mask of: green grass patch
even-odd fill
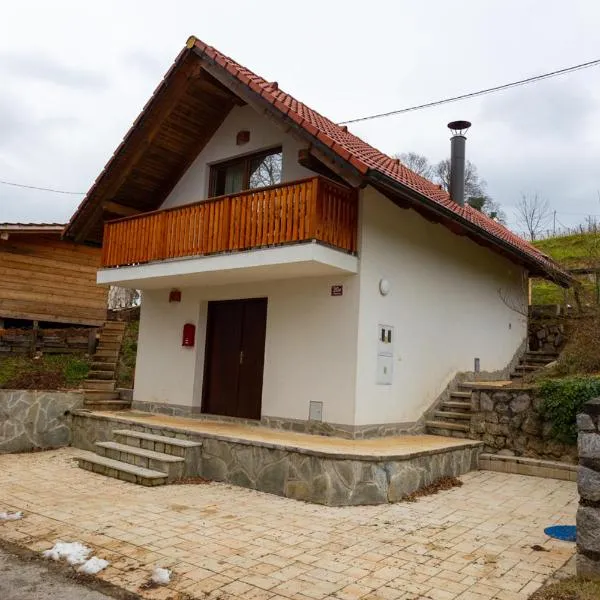
[[[117,370],[117,387],[128,388],[133,388],[134,377],[136,361],[139,329],[139,321],[132,321],[127,324],[124,334]]]
[[[530,596],[529,600],[598,600],[600,597],[600,581],[590,581],[581,579],[576,577],[572,577],[543,587]]]
[[[565,267],[569,268],[584,267],[588,266],[592,263],[597,263],[600,258],[600,235],[591,233],[555,237],[537,241],[533,244],[540,250],[551,257]]]
[[[583,233],[545,239],[534,242],[536,247],[559,263],[563,268],[588,268],[600,265],[600,234],[590,233],[584,234]],[[536,305],[545,304],[565,304],[565,294],[564,289],[546,280],[536,279],[532,283],[532,304]],[[594,305],[598,301],[595,281],[593,277],[582,275],[577,277],[581,284],[581,301],[583,305]],[[576,302],[572,289],[567,291],[566,303],[575,306]]]
[[[7,389],[37,389],[48,390],[68,388],[72,389],[79,388],[89,372],[90,362],[86,357],[70,355],[45,355],[35,358],[24,356],[14,356],[0,358],[0,388]]]

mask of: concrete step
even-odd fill
[[[116,460],[141,467],[161,472],[167,473],[169,481],[184,477],[185,458],[181,457],[114,442],[109,441],[107,442],[96,442],[97,454]]]
[[[118,354],[114,354],[111,356],[100,356],[94,355],[92,358],[93,364],[103,362],[101,363],[116,364],[118,360]]]
[[[83,383],[83,388],[87,390],[110,391],[114,391],[116,383],[115,380],[101,379],[86,379]]]
[[[100,335],[100,340],[108,342],[121,342],[124,336],[123,332],[116,332],[109,331],[111,332],[102,332]]]
[[[471,417],[471,414],[465,412],[449,411],[435,411],[434,415],[435,415],[436,419],[449,420],[470,421]]]
[[[451,398],[458,398],[471,399],[471,395],[472,395],[470,391],[451,391],[450,394]]]
[[[104,350],[108,350],[119,351],[121,346],[121,342],[107,342],[101,339],[96,349],[96,352]]]
[[[428,429],[439,430],[450,430],[457,431],[468,432],[470,429],[469,425],[447,421],[426,421],[425,425]]]
[[[84,400],[97,401],[102,400],[119,400],[119,392],[115,391],[98,390],[90,389],[84,389]]]
[[[549,361],[558,359],[558,352],[543,352],[540,350],[528,350],[523,356],[523,358],[542,359]]]
[[[88,372],[88,376],[90,379],[101,380],[114,380],[114,370],[93,370]]]
[[[469,402],[459,401],[454,401],[444,401],[441,406],[445,409],[464,411],[470,413],[471,411],[471,404],[469,400]]]
[[[509,382],[504,380],[500,381],[501,380],[487,381],[483,380],[481,381],[472,381],[460,383],[458,384],[461,389],[466,390],[489,389],[491,388],[496,390],[501,391],[503,386]]]
[[[129,446],[137,447],[177,456],[184,457],[187,450],[201,447],[202,443],[166,436],[162,436],[134,430],[113,430],[113,435],[119,442]]]
[[[107,321],[102,328],[100,332],[120,332],[124,331],[126,327],[126,323],[122,321]]]
[[[118,360],[119,350],[117,349],[97,349],[92,360],[101,362],[104,360],[110,362],[115,362]]]
[[[544,365],[555,360],[559,357],[557,356],[526,356],[521,359],[521,363],[540,364]]]
[[[540,366],[536,365],[534,365],[520,364],[515,367],[515,371],[520,372],[518,371],[525,372],[531,372],[536,371],[540,369]]]
[[[129,482],[147,486],[152,486],[167,484],[168,477],[166,473],[160,471],[148,469],[97,455],[90,452],[86,452],[77,457],[79,467],[93,472]]]
[[[95,361],[91,363],[91,370],[98,371],[112,371],[116,370],[117,366],[117,362],[102,362]]]
[[[112,411],[129,410],[131,407],[131,402],[119,399],[113,400],[84,400],[83,408],[92,411]]]

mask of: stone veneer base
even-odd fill
[[[264,416],[259,420],[255,420],[206,414],[200,411],[200,407],[137,401],[133,400],[132,409],[145,412],[180,417],[244,424],[268,427],[274,429],[349,439],[365,439],[379,437],[387,437],[420,432],[422,428],[418,423],[413,422],[401,423],[379,424],[356,426],[306,420],[286,419],[278,417]]]
[[[421,451],[398,457],[378,457],[372,454],[351,456],[340,454],[279,446],[273,443],[252,441],[241,438],[225,439],[217,435],[187,431],[179,427],[141,425],[117,417],[77,411],[73,416],[73,446],[93,452],[95,441],[111,441],[113,429],[123,429],[124,423],[128,429],[202,442],[201,456],[191,470],[196,475],[210,479],[308,502],[334,506],[382,504],[399,501],[417,490],[442,478],[457,476],[478,468],[478,459],[482,444],[470,441],[464,445],[432,451]]]
[[[24,452],[39,449],[53,448],[70,445],[71,439],[70,411],[81,407],[83,403],[83,393],[71,391],[0,390],[0,453]]]

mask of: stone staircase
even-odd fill
[[[83,383],[84,393],[84,408],[91,410],[121,410],[130,408],[131,402],[120,399],[119,392],[116,391],[116,373],[119,355],[126,323],[118,321],[107,321],[101,330],[99,343],[92,359],[91,369],[87,378]]]
[[[438,408],[432,413],[433,419],[425,421],[426,433],[436,435],[460,438],[468,438],[472,413],[471,394],[478,382],[465,382],[458,384],[458,391],[450,391],[449,400],[444,400]],[[525,375],[536,371],[544,367],[557,358],[558,354],[538,351],[527,351],[521,358],[519,363],[510,375],[511,381],[517,381]]]
[[[511,379],[520,379],[525,375],[545,367],[559,357],[557,353],[538,351],[527,351],[521,359],[520,363],[515,367],[514,371],[510,374]]]
[[[115,441],[95,442],[95,452],[81,452],[77,459],[79,467],[93,472],[125,481],[147,486],[154,486],[167,484],[182,478],[197,475],[202,443],[166,436],[157,435],[141,431],[124,429],[111,431]]]

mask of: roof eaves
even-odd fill
[[[128,141],[139,124],[147,114],[150,108],[162,91],[167,88],[169,82],[173,74],[181,64],[190,52],[193,45],[190,38],[187,44],[179,53],[162,79],[154,90],[151,96],[133,122],[123,138],[103,168],[94,181],[78,207],[64,227],[63,237],[73,237],[72,230],[75,224],[86,211],[95,209],[97,203],[92,202],[94,195],[102,181],[124,150]]]
[[[366,177],[396,192],[409,197],[413,200],[425,205],[432,211],[447,219],[453,220],[466,230],[513,255],[517,256],[530,267],[534,274],[548,278],[563,287],[569,287],[573,284],[574,278],[564,271],[560,266],[550,259],[540,254],[540,258],[536,259],[532,254],[526,252],[513,244],[486,230],[439,203],[434,201],[416,190],[375,169],[370,169]]]
[[[45,232],[50,233],[62,233],[65,227],[65,224],[55,223],[0,223],[0,231],[7,232],[37,232],[41,233]]]

